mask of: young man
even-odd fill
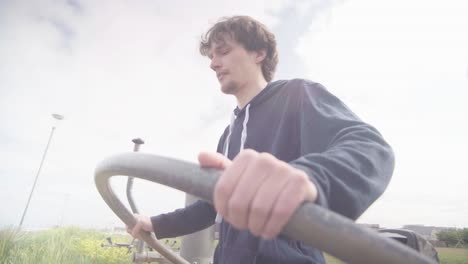
[[[214,263],[325,263],[322,253],[298,241],[289,240],[279,234],[297,207],[305,201],[313,202],[354,220],[360,216],[382,193],[390,180],[394,165],[393,152],[376,129],[360,120],[339,100],[318,83],[299,79],[271,82],[278,62],[275,37],[264,25],[249,17],[237,16],[224,19],[215,24],[202,39],[200,47],[201,54],[210,57],[211,69],[215,71],[223,93],[235,95],[238,105],[232,115],[231,123],[222,135],[218,145],[217,153],[201,153],[198,158],[201,166],[219,168],[225,170],[216,185],[214,193],[214,206],[204,201],[199,201],[186,208],[167,214],[151,217],[137,215],[137,224],[131,232],[136,237],[141,228],[147,231],[153,231],[159,239],[184,235],[203,229],[215,223],[215,219],[221,221],[220,238],[214,257]]]

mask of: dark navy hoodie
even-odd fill
[[[318,190],[318,199],[316,203],[353,220],[357,219],[383,192],[388,184],[394,168],[394,158],[392,150],[376,129],[362,121],[353,113],[336,97],[329,92],[320,84],[301,79],[272,81],[242,109],[235,108],[231,124],[227,127],[220,139],[217,151],[233,159],[242,148],[254,149],[259,152],[267,152],[297,168],[305,171]],[[316,263],[325,263],[323,255],[320,251],[297,241],[280,236],[272,240],[264,240],[255,236],[246,230],[239,230],[223,220],[220,229],[220,239],[215,252],[214,263],[246,263],[268,264],[283,263],[295,264]],[[151,217],[156,236],[160,239],[185,235],[205,228],[215,224],[216,212],[210,203],[200,200],[190,206],[173,212]]]

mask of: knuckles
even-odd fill
[[[290,218],[292,213],[291,208],[297,206],[294,201],[300,201],[301,197],[306,195],[308,185],[310,181],[306,173],[289,165],[288,163],[277,159],[272,155],[268,153],[259,153],[250,149],[243,149],[233,161],[232,165],[240,166],[253,166],[254,170],[248,170],[255,173],[261,170],[267,170],[267,175],[271,180],[263,180],[257,188],[262,185],[276,182],[275,178],[287,177],[288,185],[292,185],[292,189],[296,191],[290,194],[288,201],[283,200],[286,204],[276,205],[273,210],[265,205],[271,202],[253,200],[258,194],[249,200],[239,193],[243,190],[235,190],[232,193],[232,186],[229,186],[229,181],[219,181],[215,188],[215,193],[219,202],[224,203],[223,208],[227,220],[235,227],[241,229],[249,229],[254,235],[272,238],[279,233],[282,227],[280,223],[286,222],[282,220]],[[241,180],[248,180],[257,175],[242,175]],[[266,190],[267,188],[261,188]]]
[[[228,183],[224,181],[218,181],[218,182],[215,187],[215,191],[218,197],[226,198],[224,194],[228,193],[231,188],[230,187]]]
[[[267,153],[260,153],[255,161],[256,166],[260,167],[261,168],[273,167],[274,166],[276,161],[277,161],[271,154]]]
[[[244,214],[247,210],[246,211],[247,204],[243,200],[236,198],[229,200],[228,205],[229,215],[233,214],[237,215]]]
[[[268,208],[257,203],[258,204],[253,204],[250,211],[251,217],[258,219],[264,219],[268,216],[269,212]]]
[[[291,178],[292,182],[295,186],[300,187],[301,189],[308,184],[309,180],[306,174],[303,172],[295,169],[294,173],[293,173]]]
[[[280,219],[289,218],[289,210],[285,207],[287,206],[278,206],[277,209],[272,212],[272,217]]]
[[[238,155],[235,159],[236,160],[247,160],[247,161],[255,159],[259,154],[259,153],[251,149],[245,149],[241,151],[240,151]]]

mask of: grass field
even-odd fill
[[[19,232],[14,229],[6,229],[0,230],[0,264],[32,263],[36,264],[47,263],[94,264],[131,264],[131,253],[127,253],[127,248],[104,248],[100,246],[103,243],[107,244],[106,238],[110,233],[92,230],[88,230],[72,227],[60,228],[37,232]],[[442,264],[468,264],[468,248],[437,248],[439,255]],[[112,235],[112,239],[114,243],[129,243],[132,239],[127,235]],[[174,240],[167,240],[161,241],[175,248],[180,248],[180,239]],[[326,255],[327,264],[342,264],[344,263],[330,256]]]
[[[100,243],[107,243],[106,239],[106,233],[91,230],[87,230],[71,227],[60,228],[37,232],[20,232],[14,229],[5,229],[0,231],[0,264],[19,263],[64,263],[79,264],[83,263],[125,264],[130,263],[130,256],[125,248],[102,248]],[[127,242],[129,241],[127,236],[113,236],[114,242]]]
[[[468,248],[437,248],[438,253],[442,264],[468,264]]]
[[[441,264],[468,264],[468,248],[437,248],[438,253],[440,261]],[[331,256],[325,254],[327,264],[344,264],[341,261]]]
[[[325,254],[325,257],[327,264],[343,264],[345,263],[329,255]]]

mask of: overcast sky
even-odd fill
[[[75,225],[85,227],[106,227],[122,224],[101,199],[95,187],[93,171],[98,162],[112,154],[133,150],[132,138],[140,137],[147,141],[140,151],[194,161],[200,150],[215,150],[219,136],[229,121],[230,112],[235,106],[234,99],[221,94],[215,75],[209,68],[209,60],[198,54],[198,39],[219,17],[240,14],[252,16],[262,21],[276,33],[281,61],[276,79],[305,78],[320,82],[340,98],[365,121],[377,127],[393,147],[396,155],[396,167],[393,179],[387,191],[358,221],[365,223],[375,223],[388,227],[400,227],[405,224],[468,227],[468,176],[466,171],[468,142],[468,8],[465,1],[406,0],[292,1],[285,0],[193,1],[8,1],[0,1],[0,161],[0,227],[18,225],[53,125],[57,127],[23,226],[34,229],[60,225]],[[184,194],[155,184],[137,181],[134,187],[136,202],[143,212],[150,215],[170,211],[184,205]],[[119,178],[114,186],[124,197],[124,180]],[[64,114],[64,121],[54,122],[51,113]]]

